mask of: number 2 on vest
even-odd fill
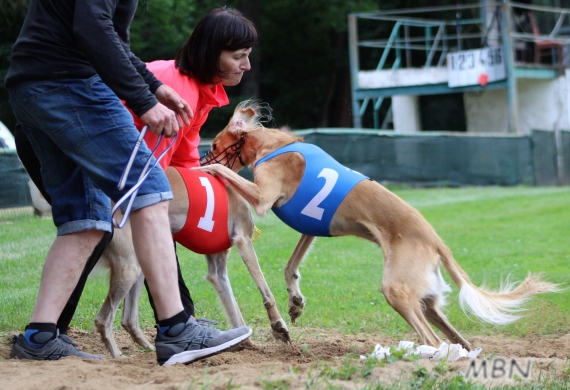
[[[214,192],[211,184],[209,180],[205,177],[200,177],[199,179],[202,186],[205,187],[206,193],[206,208],[204,216],[199,219],[198,228],[205,230],[209,232],[212,232],[214,225],[213,217],[215,201]]]
[[[323,187],[313,198],[305,207],[300,213],[309,217],[321,220],[324,212],[324,208],[318,207],[322,202],[330,193],[334,187],[338,179],[339,174],[335,170],[328,168],[324,168],[317,177],[318,178],[325,177],[325,183]]]

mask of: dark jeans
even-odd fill
[[[97,245],[92,253],[89,257],[81,276],[58,320],[57,326],[61,333],[66,333],[73,316],[75,312],[88,277],[112,238],[113,232],[105,232],[101,240]],[[41,166],[28,139],[21,129],[18,123],[15,128],[14,136],[18,155],[30,177],[47,201],[51,203],[51,199],[45,190],[41,177],[40,170]],[[178,257],[176,256],[178,275],[178,281],[181,298],[183,306],[187,314],[194,316],[195,314],[193,301],[183,279],[179,264]],[[153,299],[151,295],[145,280],[145,285],[151,306],[153,310],[156,321],[158,321]]]

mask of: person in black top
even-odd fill
[[[124,189],[117,189],[117,184],[139,134],[122,100],[148,125],[149,131],[171,137],[175,135],[183,121],[187,123],[192,113],[187,103],[169,87],[162,84],[130,50],[129,28],[138,4],[138,0],[32,0],[19,36],[12,50],[11,64],[5,81],[12,108],[39,161],[44,189],[51,198],[53,219],[58,232],[45,260],[38,295],[31,320],[24,334],[19,334],[10,354],[12,358],[52,360],[71,355],[92,358],[100,357],[79,351],[68,336],[59,334],[56,322],[80,277],[86,261],[105,233],[112,231],[110,205],[112,200],[116,202],[137,183],[148,159],[154,159],[145,144],[141,145]],[[130,216],[135,250],[153,297],[159,321],[156,342],[158,364],[188,363],[204,356],[222,351],[248,338],[252,331],[245,326],[225,332],[199,324],[184,311],[178,288],[175,256],[168,222],[168,202],[172,196],[164,170],[153,169],[140,186]]]
[[[64,307],[56,323],[58,331],[63,334],[67,334],[68,329],[76,310],[89,275],[95,266],[113,237],[113,231],[106,232],[88,257],[81,275],[70,297]],[[29,140],[21,129],[21,125],[18,122],[15,127],[14,134],[16,149],[19,158],[31,179],[47,202],[51,205],[51,198],[44,187],[40,172],[41,166],[37,157]],[[179,263],[177,258],[178,283],[183,307],[186,313],[191,316],[195,316],[195,311],[194,302],[182,276]],[[152,295],[148,289],[148,285],[145,283],[149,299],[156,319],[157,315],[152,298]],[[207,320],[212,323],[216,321]]]

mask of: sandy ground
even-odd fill
[[[426,360],[412,361],[398,361],[373,368],[367,376],[365,366],[358,355],[368,355],[376,344],[397,345],[399,341],[382,335],[344,335],[333,330],[299,328],[294,330],[298,338],[290,345],[272,340],[268,331],[256,329],[250,343],[233,352],[225,352],[191,364],[162,367],[157,365],[154,352],[142,351],[132,343],[126,331],[116,331],[116,340],[124,355],[116,360],[110,357],[96,333],[71,329],[70,334],[84,351],[104,355],[105,361],[96,361],[67,358],[59,361],[41,362],[7,359],[11,347],[10,342],[16,332],[4,336],[0,345],[0,389],[196,389],[222,389],[239,388],[243,389],[360,388],[385,384],[407,387],[423,366],[429,375],[440,375],[436,370],[438,363]],[[492,378],[492,365],[503,357],[509,367],[512,357],[525,370],[528,362],[532,363],[531,379],[568,377],[567,359],[570,354],[570,335],[550,339],[535,337],[517,339],[499,335],[490,337],[466,336],[472,345],[483,349],[478,362],[486,358],[489,364],[486,376],[481,370],[478,377],[468,379],[489,384],[498,384],[508,382],[508,374],[502,376],[500,369],[496,378]],[[469,371],[469,360],[448,363],[449,369],[440,374],[443,378],[461,375]],[[355,370],[350,380],[337,379],[334,374],[345,372],[347,357],[353,356],[347,365]],[[152,340],[155,329],[148,329],[145,333]]]

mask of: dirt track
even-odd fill
[[[401,383],[414,378],[413,372],[424,366],[432,374],[437,363],[425,360],[415,362],[399,361],[374,368],[369,376],[363,377],[364,365],[354,354],[367,356],[376,344],[387,345],[397,345],[399,341],[380,335],[344,335],[332,330],[297,328],[298,339],[291,345],[273,341],[267,331],[256,330],[250,344],[234,352],[226,352],[186,366],[182,365],[163,367],[157,366],[154,352],[143,352],[132,344],[128,335],[123,331],[116,331],[117,342],[124,354],[120,359],[112,359],[106,352],[96,333],[73,330],[69,333],[85,352],[103,354],[107,360],[102,361],[88,361],[72,358],[51,362],[35,362],[0,359],[0,389],[137,389],[141,388],[168,389],[204,388],[208,389],[235,388],[247,389],[260,388],[324,388],[329,384],[341,388],[361,388],[368,384],[389,383]],[[562,377],[567,369],[566,361],[570,353],[570,335],[554,339],[535,337],[516,339],[501,335],[490,337],[467,336],[472,345],[483,349],[479,358],[495,359],[499,357],[515,358],[520,365],[525,365],[530,360],[533,364],[531,378],[550,376]],[[347,356],[353,352],[353,359],[349,365],[357,368],[350,381],[335,378],[330,372],[340,372]],[[443,376],[449,377],[468,370],[469,360],[449,363],[450,370]],[[4,337],[0,346],[0,356],[7,357],[10,350],[9,340],[16,332]],[[145,331],[152,340],[153,328]],[[326,370],[327,365],[334,370]]]

